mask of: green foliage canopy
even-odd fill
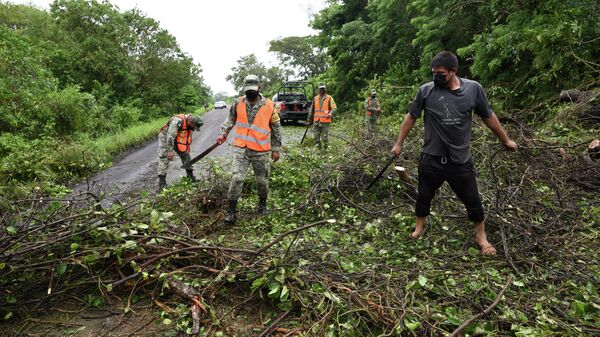
[[[275,53],[282,65],[292,70],[297,77],[305,79],[317,76],[323,73],[327,70],[327,54],[320,50],[316,44],[316,40],[314,36],[290,36],[271,41],[269,51]]]
[[[231,82],[235,86],[236,91],[241,92],[243,88],[243,82],[245,77],[250,74],[258,76],[261,83],[261,92],[268,96],[274,92],[277,88],[283,79],[285,79],[289,73],[287,73],[278,67],[266,67],[253,53],[245,56],[240,57],[237,62],[237,66],[231,68],[231,74],[227,75],[226,80]]]
[[[331,62],[324,76],[332,85],[333,92],[342,110],[355,107],[371,87],[378,87],[384,109],[404,113],[417,85],[430,80],[429,64],[432,57],[441,50],[449,50],[459,55],[459,76],[477,79],[490,91],[492,97],[506,109],[521,109],[531,104],[557,94],[559,90],[574,87],[588,89],[598,86],[600,50],[600,3],[592,0],[540,1],[495,0],[489,1],[438,0],[344,0],[331,2],[315,16],[311,26],[320,31],[316,39],[318,45],[327,52]]]

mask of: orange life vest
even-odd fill
[[[180,129],[178,131],[176,138],[174,142],[174,147],[178,152],[182,153],[186,152],[190,152],[190,146],[192,142],[191,133],[192,135],[192,130],[188,128],[188,119],[189,115],[180,114],[171,117],[169,121],[161,128],[161,132],[168,128],[169,125],[173,118],[178,118],[182,120],[182,124]]]
[[[371,97],[368,97],[367,115],[370,116],[372,115],[372,112],[368,110],[370,107],[371,109]],[[376,104],[375,109],[379,108],[378,104]]]
[[[330,107],[331,107],[330,103],[331,97],[330,95],[326,95],[326,97],[323,101],[323,105],[321,105],[320,95],[316,95],[313,100],[314,110],[314,122],[331,123],[333,118],[327,115],[330,113]]]
[[[271,130],[270,123],[274,109],[274,104],[271,100],[266,99],[265,103],[258,111],[251,125],[249,125],[245,99],[241,97],[236,106],[236,113],[237,117],[235,127],[236,125],[236,130],[234,137],[233,145],[239,147],[243,148],[245,147],[255,151],[262,152],[269,151],[271,148],[270,138]]]

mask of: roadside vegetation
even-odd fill
[[[159,26],[156,21],[143,15],[137,10],[122,12],[112,4],[78,0],[56,0],[48,12],[27,6],[0,2],[0,114],[0,155],[3,159],[0,168],[0,195],[9,198],[13,192],[25,191],[37,186],[44,193],[54,194],[64,184],[98,170],[111,161],[107,158],[149,137],[148,131],[172,114],[195,111],[211,95],[201,76],[201,67],[180,49],[175,38]]]

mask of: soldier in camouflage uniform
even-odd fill
[[[376,97],[376,92],[374,88],[371,92],[371,96],[365,100],[365,104],[366,116],[365,115],[367,129],[368,133],[368,137],[372,137],[375,132],[377,120],[381,113],[380,106],[377,98]]]
[[[328,134],[333,115],[336,110],[336,105],[334,99],[326,93],[326,88],[325,84],[321,83],[319,85],[319,94],[313,98],[313,102],[306,124],[307,125],[315,124],[313,129],[316,146],[320,148],[322,142],[325,149],[328,147]]]
[[[159,192],[166,187],[166,175],[168,170],[169,162],[173,160],[174,156],[174,152],[177,153],[184,165],[190,160],[190,148],[192,141],[192,131],[199,130],[203,123],[202,119],[198,116],[180,114],[172,116],[168,122],[161,129],[159,133],[158,166]],[[192,167],[186,170],[187,175],[192,181],[196,181]]]
[[[254,75],[248,75],[244,80],[244,91],[245,95],[237,99],[230,109],[229,116],[224,122],[217,142],[221,144],[225,142],[230,131],[235,125],[234,140],[233,144],[235,150],[232,168],[233,175],[228,192],[228,211],[224,222],[227,226],[235,224],[237,212],[237,205],[248,168],[252,165],[256,180],[259,199],[258,214],[266,214],[267,210],[268,184],[268,178],[270,174],[270,157],[275,163],[280,157],[279,151],[282,144],[282,130],[278,110],[270,99],[263,97],[259,92],[259,78]]]

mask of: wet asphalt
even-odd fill
[[[154,136],[152,140],[120,156],[111,167],[89,178],[73,187],[72,197],[76,197],[88,191],[102,198],[102,206],[107,207],[116,201],[120,200],[134,192],[141,191],[156,193],[157,187],[157,162],[158,138]],[[191,150],[192,158],[214,144],[216,139],[220,132],[221,125],[228,115],[228,108],[226,109],[214,109],[205,113],[202,117],[204,124],[200,130],[194,132]],[[232,137],[228,137],[227,142],[218,147],[193,166],[195,170],[200,172],[202,163],[207,159],[226,155],[232,151]],[[177,154],[169,166],[167,177],[167,183],[172,184],[186,175],[185,170],[180,168],[182,164]],[[196,175],[202,173],[197,171]]]

